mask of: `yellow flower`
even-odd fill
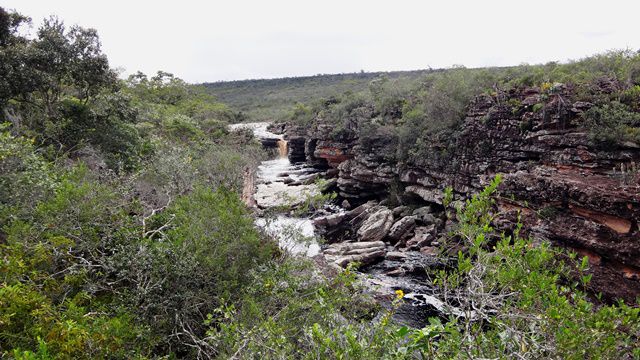
[[[397,299],[402,299],[404,297],[404,293],[403,290],[399,290],[401,289],[397,290],[396,289],[395,293],[397,297]]]

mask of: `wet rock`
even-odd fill
[[[289,186],[281,182],[275,182],[268,184],[258,184],[256,194],[253,196],[259,208],[268,208],[278,206],[296,206],[304,202],[308,197],[318,195],[319,192],[315,186],[311,185]]]
[[[410,232],[415,228],[416,224],[416,216],[406,216],[394,223],[389,231],[388,238],[394,243],[409,235]]]
[[[386,236],[387,236],[393,224],[393,214],[391,210],[385,207],[378,207],[378,209],[367,217],[363,222],[357,232],[358,241],[377,241],[381,240]]]
[[[327,216],[315,218],[313,221],[314,227],[318,228],[322,228],[333,227],[338,226],[344,222],[348,219],[350,214],[346,212],[341,213],[333,214]]]
[[[450,316],[461,318],[467,318],[467,313],[463,311],[458,308],[453,306],[446,303],[434,296],[426,294],[421,294],[409,293],[404,296],[405,301],[413,301],[417,305],[427,306],[431,307],[439,314],[438,316],[444,319]],[[477,317],[477,313],[475,311],[471,311],[469,314],[472,319]]]
[[[320,186],[320,190],[322,193],[326,193],[334,190],[337,184],[337,179],[330,179],[328,180],[323,182],[322,186]]]
[[[346,209],[347,210],[351,209],[351,205],[348,200],[344,199],[346,200],[343,200],[341,204],[342,208]]]
[[[351,239],[355,238],[355,233],[362,223],[373,211],[375,206],[374,202],[366,203],[352,210],[314,219],[314,222],[318,235],[324,236],[330,242],[338,242],[347,239]]]
[[[406,274],[406,270],[400,267],[401,268],[397,268],[389,270],[384,273],[386,276],[395,277],[405,276]]]
[[[266,129],[270,132],[276,134],[283,134],[285,130],[286,124],[284,123],[271,123],[269,124],[268,124]]]
[[[315,183],[319,178],[320,174],[316,173],[315,174],[311,174],[307,176],[305,176],[302,180],[301,178],[302,183],[306,185]],[[319,190],[322,192],[325,192],[325,186],[328,184],[324,184],[324,186],[320,187],[319,186]]]
[[[306,158],[305,153],[305,137],[300,136],[287,137],[288,153],[288,157],[291,163],[297,163],[305,161]]]

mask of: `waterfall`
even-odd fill
[[[280,139],[279,139],[277,143],[279,155],[282,159],[283,158],[287,157],[288,149],[288,144],[286,140]]]

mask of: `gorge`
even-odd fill
[[[442,200],[445,187],[450,186],[454,191],[454,199],[463,200],[481,189],[497,173],[504,174],[505,181],[500,188],[498,224],[505,229],[512,227],[519,216],[525,233],[537,239],[545,240],[588,257],[593,274],[592,291],[603,293],[608,299],[621,298],[631,301],[640,294],[640,233],[637,225],[640,214],[640,188],[635,164],[640,163],[640,146],[631,142],[615,147],[594,146],[589,140],[580,116],[594,104],[582,101],[570,101],[575,95],[564,84],[556,84],[543,108],[534,110],[543,95],[540,88],[527,88],[519,91],[477,96],[468,109],[465,119],[447,143],[435,137],[428,141],[427,152],[430,156],[396,163],[387,159],[393,150],[392,137],[382,133],[373,134],[366,145],[358,135],[358,127],[373,117],[372,109],[362,108],[354,110],[339,134],[335,130],[336,125],[328,123],[318,116],[308,128],[285,123],[271,127],[282,133],[289,144],[288,158],[294,163],[303,161],[325,172],[335,183],[334,191],[351,206],[387,199],[391,190],[400,201],[394,206],[382,207],[380,233],[366,238],[386,241],[392,245],[404,238],[409,238],[408,243],[425,253],[435,253],[429,245],[447,232],[443,217],[426,215],[432,220],[418,225],[432,226],[431,230],[415,225],[416,217],[405,206],[416,208],[426,206],[444,211]],[[314,221],[331,240],[361,240],[359,229],[347,223],[356,215],[345,214]],[[417,240],[425,231],[429,234],[425,240]]]
[[[579,59],[533,65],[352,73],[191,84],[163,70],[149,76],[139,71],[128,76],[110,66],[96,29],[66,25],[57,15],[46,19],[31,33],[31,17],[0,6],[0,358],[21,360],[86,359],[418,359],[640,359],[640,51],[614,50]],[[162,49],[183,58],[206,53],[177,51],[174,42],[153,34]],[[393,58],[416,45],[393,40]],[[245,12],[230,20],[243,27],[254,20]],[[172,19],[160,25],[175,33],[177,13],[171,5]],[[389,30],[358,11],[357,18],[385,31]],[[291,72],[303,58],[294,57],[282,66]],[[263,67],[261,58],[251,57],[251,67]],[[295,30],[308,20],[302,12]],[[327,56],[345,55],[350,52],[332,51]],[[281,53],[291,44],[269,50]],[[144,12],[137,19],[156,18]],[[216,50],[216,59],[230,55]]]

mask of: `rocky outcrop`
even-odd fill
[[[610,298],[619,297],[632,301],[640,294],[640,175],[618,170],[640,162],[640,145],[627,142],[607,147],[593,145],[581,115],[594,105],[576,98],[570,88],[557,83],[552,90],[544,93],[538,88],[514,90],[508,93],[486,94],[478,96],[469,106],[466,118],[453,132],[434,134],[422,141],[425,146],[420,155],[397,162],[387,149],[391,141],[383,135],[373,139],[358,139],[358,124],[368,120],[365,110],[359,118],[348,120],[346,129],[338,137],[334,128],[317,118],[313,128],[296,134],[305,141],[305,158],[331,171],[336,177],[340,196],[355,205],[369,199],[382,199],[393,185],[412,201],[441,208],[444,187],[453,187],[455,199],[464,199],[483,188],[496,173],[504,173],[504,181],[500,188],[502,217],[496,220],[497,225],[511,228],[517,211],[523,215],[525,233],[590,256],[594,290]],[[434,230],[424,231],[418,227],[402,246],[421,249],[434,242],[442,220],[426,211],[416,215],[423,226],[435,225]],[[390,216],[385,216],[384,226],[379,228],[374,238],[379,240]],[[612,85],[604,81],[599,90],[603,92]],[[302,157],[296,149],[295,156]]]
[[[350,263],[354,263],[356,262],[365,265],[370,264],[384,258],[386,252],[384,242],[380,241],[370,241],[366,242],[346,243],[339,243],[330,245],[324,252],[325,257],[329,262],[341,267],[345,267]]]
[[[377,207],[375,211],[370,214],[362,223],[357,232],[358,241],[379,241],[386,237],[390,230],[393,224],[393,212],[387,208],[383,207]]]
[[[405,216],[393,224],[389,232],[388,236],[393,243],[395,243],[407,236],[414,229],[416,225],[416,216]]]

